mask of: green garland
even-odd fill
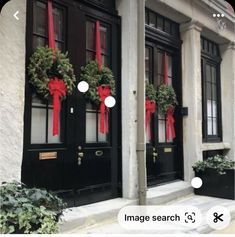
[[[89,85],[89,90],[85,93],[85,97],[92,102],[98,105],[100,102],[99,96],[97,91],[97,87],[101,85],[107,85],[110,87],[112,96],[115,96],[115,82],[113,74],[111,70],[107,67],[103,65],[101,69],[101,71],[99,71],[97,62],[95,61],[91,61],[85,66],[81,67],[81,78],[80,76],[81,81],[86,81]]]
[[[76,79],[74,73],[73,67],[70,63],[67,54],[64,54],[58,50],[56,50],[56,56],[54,61],[53,50],[46,46],[47,47],[38,47],[31,57],[30,62],[28,68],[29,81],[35,88],[37,93],[43,97],[48,99],[50,95],[48,85],[49,80],[54,76],[55,76],[64,81],[67,90],[67,94],[71,94],[75,86]]]
[[[178,103],[177,101],[175,92],[172,86],[170,85],[166,85],[162,84],[158,87],[157,94],[157,98],[156,96],[158,107],[158,108],[162,114],[166,114],[169,107],[175,107]]]
[[[145,91],[145,95],[146,99],[152,100],[156,101],[157,97],[157,92],[154,87],[153,84],[151,84],[147,82],[146,81],[145,87],[146,85]]]

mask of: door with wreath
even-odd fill
[[[148,16],[149,13],[147,9],[146,36],[145,61],[146,97],[146,153],[147,179],[148,185],[155,185],[179,179],[183,179],[183,153],[182,130],[181,98],[182,92],[181,88],[180,69],[180,40],[176,38],[177,34],[173,37],[169,33],[163,32],[165,28],[157,29],[161,26],[155,25],[150,27],[151,20]],[[157,14],[151,12],[156,18],[159,17],[158,23],[160,24],[160,20],[165,21],[172,24],[171,28],[175,27],[175,31],[177,32],[177,25],[174,23]],[[147,101],[148,97],[153,100],[156,100],[156,105],[154,109]],[[154,93],[156,93],[156,97],[154,98]]]
[[[71,206],[89,203],[119,196],[120,178],[120,153],[120,115],[120,53],[119,36],[120,20],[115,11],[115,1],[104,1],[103,5],[98,1],[92,1],[88,4],[83,1],[52,0],[52,7],[51,22],[48,4],[49,0],[28,1],[27,12],[27,63],[24,138],[24,150],[22,170],[22,181],[28,185],[53,190],[66,199]],[[115,99],[115,106],[108,109],[103,100],[110,95]],[[84,88],[76,88],[81,80],[89,83],[89,90],[84,93]],[[38,83],[38,79],[42,74],[49,79]],[[95,61],[89,64],[90,61],[97,59],[97,49],[99,53],[99,64]],[[50,43],[54,36],[55,53]],[[49,48],[38,49],[38,47],[49,45]],[[64,85],[55,84],[56,79]],[[104,87],[110,88],[104,92]],[[100,86],[100,90],[96,89]]]

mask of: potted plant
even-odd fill
[[[24,184],[13,182],[15,183],[6,183],[0,186],[0,202],[1,206],[0,211],[0,234],[28,234],[32,233],[39,234],[48,234],[57,233],[59,230],[57,224],[65,206],[61,199],[49,192],[45,190],[34,188],[27,188]]]
[[[226,156],[220,155],[215,155],[217,156],[207,158],[206,160],[196,162],[193,168],[195,173],[195,177],[198,177],[202,179],[202,185],[199,189],[194,189],[194,193],[198,195],[203,195],[216,197],[230,199],[235,200],[234,188],[235,166],[235,162],[230,160]]]

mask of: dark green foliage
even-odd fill
[[[95,61],[91,61],[85,66],[81,67],[81,75],[80,80],[82,81],[86,81],[89,85],[89,90],[85,93],[85,97],[92,102],[98,105],[100,102],[99,96],[97,91],[97,87],[101,85],[107,85],[110,87],[112,96],[115,96],[115,82],[113,74],[111,70],[107,67],[103,65],[101,71],[99,71],[97,62]]]
[[[226,169],[234,169],[235,167],[235,162],[227,159],[227,157],[222,155],[217,155],[213,157],[210,157],[207,159],[203,161],[197,161],[193,167],[194,171],[198,172],[201,171],[205,171],[206,168],[211,168],[216,169],[216,170],[219,174],[223,174],[227,173],[223,170]]]
[[[162,84],[158,87],[157,94],[157,101],[158,107],[161,113],[165,115],[170,107],[175,107],[178,103],[177,101],[175,92],[172,86],[170,85],[166,85]]]
[[[146,87],[145,92],[146,100],[148,97],[148,99],[156,101],[157,97],[157,92],[154,87],[153,84],[151,84],[147,82],[146,83]]]
[[[1,207],[0,212],[0,233],[38,233],[43,234],[58,233],[58,227],[57,223],[62,212],[65,207],[61,199],[50,193],[45,190],[34,188],[27,188],[23,185],[15,182],[16,183],[12,183],[4,184],[0,187],[0,203]]]
[[[74,73],[73,67],[70,63],[67,54],[64,54],[58,50],[56,50],[56,57],[54,61],[52,50],[46,46],[47,47],[38,47],[31,57],[30,62],[28,68],[29,81],[35,88],[38,94],[48,99],[49,95],[48,82],[53,76],[57,76],[59,79],[63,80],[67,89],[67,94],[71,94],[75,86],[76,79]]]

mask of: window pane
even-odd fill
[[[96,142],[96,129],[97,131],[96,122],[96,113],[88,112],[86,112],[86,142]]]
[[[216,83],[216,68],[215,67],[211,67],[211,71],[212,75],[211,74],[212,78],[212,82],[215,83]]]
[[[163,29],[163,18],[160,16],[158,16],[157,19],[157,28],[161,29],[162,31]]]
[[[109,66],[109,57],[104,55],[102,55],[102,64],[106,65],[104,66]]]
[[[46,107],[46,105],[44,101],[43,101],[39,98],[38,97],[36,93],[33,93],[32,96],[32,105],[35,106],[39,106],[43,107],[41,106]]]
[[[148,77],[150,77],[149,73],[150,67],[150,57],[149,59],[150,55],[150,49],[146,47],[145,50],[145,80],[149,82],[150,78]]]
[[[61,140],[61,134],[60,127],[61,129],[60,115],[59,118],[58,124],[59,128],[59,132],[58,136],[53,136],[53,109],[48,109],[48,143],[59,143],[63,142]]]
[[[213,114],[212,115],[213,117],[217,117],[217,102],[216,101],[212,101],[212,108]]]
[[[169,21],[167,20],[165,20],[165,32],[166,32],[170,34],[171,32],[171,28],[170,30],[171,26],[171,25]]]
[[[213,100],[217,100],[217,88],[215,84],[213,84],[212,87],[212,98]]]
[[[156,28],[156,15],[154,13],[150,12],[149,15],[149,25]]]
[[[95,50],[95,23],[93,22],[87,21],[86,24],[86,48],[88,49]]]
[[[168,81],[171,86],[172,82],[171,78],[169,78],[170,77],[172,77],[172,57],[168,55],[168,76]]]
[[[211,107],[212,103],[211,105],[211,100],[207,100],[207,116],[210,117],[212,116],[212,105]]]
[[[86,62],[90,62],[88,61],[93,60],[95,59],[95,54],[96,53],[87,51],[86,54]]]
[[[44,38],[36,36],[34,36],[33,39],[33,49],[36,49],[38,47],[42,47],[46,45],[47,40]]]
[[[63,35],[63,29],[64,25],[63,20],[63,13],[61,9],[55,8],[53,9],[54,23],[55,39],[58,40],[62,41],[64,40]]]
[[[38,143],[43,144],[41,143],[46,143],[46,109],[36,108],[32,108],[31,128],[31,143],[33,144]]]
[[[211,100],[212,99],[211,96],[212,91],[210,90],[212,90],[211,85],[212,84],[207,82],[206,85],[206,93],[207,99]]]
[[[159,52],[158,51],[157,58],[158,70],[158,74],[163,74],[163,62],[162,64],[163,60],[163,54]]]
[[[212,118],[207,118],[207,133],[208,135],[212,135]]]
[[[158,134],[159,138],[159,142],[165,142],[166,138],[165,140],[165,121],[163,120],[159,120],[158,125],[159,129],[158,127],[159,133]]]
[[[36,33],[45,36],[47,35],[47,17],[46,12],[47,14],[46,7],[47,9],[46,4],[38,1],[34,1],[34,14],[33,29],[34,33]]]
[[[206,81],[211,82],[211,67],[208,65],[206,65]]]
[[[217,119],[215,118],[213,118],[213,135],[217,135]]]

